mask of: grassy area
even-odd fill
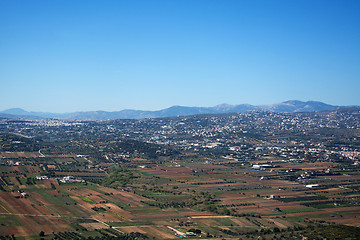
[[[304,197],[297,197],[287,198],[283,198],[279,199],[280,201],[285,202],[292,202],[297,201],[295,202],[302,201],[306,201],[319,200],[323,200],[328,199],[327,197],[323,196],[306,196]]]
[[[53,195],[46,192],[46,190],[50,190],[48,189],[35,189],[35,188],[31,190],[31,192],[35,192],[39,194],[46,200],[54,204],[57,204],[63,206],[64,204],[64,202],[63,202]],[[31,196],[31,193],[30,194]]]
[[[0,204],[1,208],[5,209],[7,211],[9,210],[6,208],[4,203],[0,202]]]
[[[66,211],[72,212],[75,216],[79,216],[78,215],[77,211],[75,212],[71,205],[75,205],[78,203],[67,195],[53,195],[45,191],[50,189],[32,189],[32,192],[35,192],[42,196],[45,200],[52,204],[45,207],[52,211],[53,211],[54,214],[62,215],[64,211],[60,209],[62,208],[68,210]],[[40,201],[37,203],[41,205]],[[59,208],[56,206],[61,206],[61,208]],[[33,198],[34,201],[37,198]],[[30,194],[31,196],[31,191]]]
[[[239,225],[235,223],[229,218],[220,218],[216,219],[216,223],[217,222],[220,224],[218,225],[225,226],[237,226]]]
[[[85,196],[79,196],[79,198],[86,202],[93,204],[94,204],[96,203],[87,197]]]
[[[24,225],[19,217],[15,215],[0,215],[0,225],[3,226],[22,226]]]
[[[318,211],[318,209],[312,208],[295,208],[293,209],[280,210],[282,211],[280,212],[286,214],[291,213],[296,213],[309,212],[313,212]]]

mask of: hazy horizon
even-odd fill
[[[221,103],[209,106],[189,105],[181,105],[177,104],[169,106],[166,106],[162,108],[156,109],[146,109],[128,108],[124,108],[112,110],[107,110],[105,105],[102,109],[89,110],[83,109],[72,111],[57,112],[53,111],[45,111],[39,110],[41,111],[35,111],[31,109],[27,109],[20,107],[12,107],[5,109],[0,109],[0,112],[12,109],[19,109],[24,110],[30,112],[46,112],[57,113],[62,114],[60,113],[80,112],[101,111],[105,111],[110,112],[115,111],[130,110],[151,111],[156,111],[165,109],[178,106],[185,107],[202,107],[209,108],[224,105],[229,105],[233,106],[245,104],[246,105],[260,106],[265,105],[279,104],[288,101],[298,101],[307,102],[309,101],[320,102],[322,101],[311,100],[307,100],[289,99],[291,100],[287,100],[280,102],[269,103],[261,104],[241,103],[230,104],[228,103]],[[360,106],[355,104],[351,105],[330,104],[326,102],[321,102],[323,103],[336,106]]]
[[[262,104],[258,104],[258,105],[246,103],[232,104],[223,103],[214,105],[215,106],[196,106],[174,105],[159,109],[132,109],[128,108],[113,110],[100,109],[94,110],[89,110],[67,111],[63,112],[43,111],[34,111],[30,109],[26,109],[19,107],[10,108],[6,109],[0,109],[0,113],[3,112],[10,110],[23,110],[30,113],[33,112],[46,113],[62,114],[80,112],[98,112],[96,111],[113,112],[126,111],[128,110],[133,111],[131,110],[140,111],[148,111],[152,112],[159,111],[174,107],[180,107],[201,108],[208,108],[219,107],[223,105],[236,106],[243,105],[260,106],[264,106],[280,104],[290,101],[299,101],[304,103],[309,102],[318,102],[326,104],[327,104],[329,103],[319,101],[309,100],[304,101],[292,99],[292,100],[283,101],[283,102],[274,103]],[[347,107],[360,106],[358,105],[342,105],[334,104],[336,105],[328,104],[333,106]]]
[[[0,1],[0,28],[2,35],[0,42],[0,112],[12,108],[21,108],[28,111],[60,113],[82,111],[117,111],[126,109],[147,110],[158,110],[177,105],[183,106],[211,107],[224,103],[233,105],[242,104],[260,105],[273,104],[291,100],[318,101],[333,105],[360,105],[360,1],[287,1],[283,0],[275,1],[213,1],[209,0],[189,1],[167,1],[163,0],[145,1],[44,1],[19,1]]]

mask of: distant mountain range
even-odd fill
[[[303,112],[308,112],[332,110],[338,108],[344,108],[344,106],[335,106],[315,101],[310,101],[304,102],[296,100],[291,100],[280,103],[268,105],[251,105],[247,104],[233,105],[223,104],[212,107],[197,107],[175,106],[161,110],[155,111],[131,110],[125,110],[109,112],[105,111],[92,111],[84,112],[62,113],[34,112],[29,112],[19,108],[13,108],[0,112],[0,117],[13,118],[20,118],[39,119],[50,118],[72,120],[103,120],[126,119],[136,119],[155,118],[194,115],[201,114],[215,114],[241,112],[242,113],[252,111],[265,111],[286,113]]]

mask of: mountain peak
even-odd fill
[[[29,112],[19,108],[13,108],[0,112],[0,114],[7,114],[31,118],[52,118],[74,120],[99,120],[122,119],[135,119],[156,118],[165,117],[184,116],[200,114],[212,114],[233,113],[237,112],[242,113],[255,110],[285,113],[303,112],[324,111],[338,108],[341,106],[334,106],[320,102],[314,101],[309,101],[305,102],[297,100],[290,100],[281,103],[266,105],[258,105],[242,104],[238,105],[222,104],[212,107],[197,107],[177,106],[173,106],[165,109],[154,111],[130,110],[131,109],[126,110],[109,112],[103,111],[94,111],[57,114],[53,113],[33,112]]]
[[[290,100],[286,101],[282,102],[282,103],[295,105],[300,104],[304,104],[305,102],[297,100]]]
[[[230,104],[223,103],[223,104],[216,105],[214,108],[217,110],[229,110],[234,108],[234,105],[230,105]]]
[[[30,112],[28,112],[25,110],[21,108],[12,108],[8,109],[4,111],[2,111],[2,113],[16,115],[25,115],[29,113]]]

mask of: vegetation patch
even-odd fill
[[[86,202],[93,204],[95,204],[95,202],[89,198],[85,196],[79,196],[79,198]]]

